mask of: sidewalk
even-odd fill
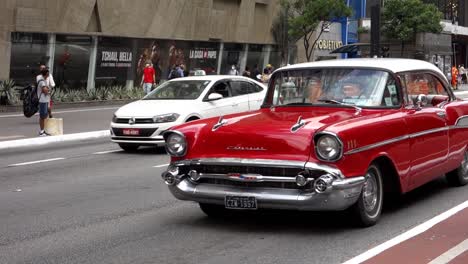
[[[78,109],[57,110],[53,112],[55,118],[63,118],[64,134],[79,133],[94,131],[99,131],[108,130],[113,114],[120,106],[112,105],[114,106],[92,107],[82,107]],[[22,113],[0,113],[0,123],[2,124],[0,127],[0,142],[10,140],[15,140],[29,138],[35,138],[38,136],[39,126],[38,116],[36,115],[30,118],[26,118]]]

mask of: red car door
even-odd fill
[[[448,160],[449,142],[448,129],[445,110],[437,105],[432,105],[432,98],[439,95],[445,91],[437,89],[437,79],[428,73],[416,73],[404,73],[404,81],[408,97],[408,102],[405,119],[408,129],[408,139],[410,143],[411,163],[409,177],[410,188],[414,188],[444,174],[444,165]],[[428,100],[427,104],[420,107],[416,105],[417,97],[421,94],[427,95]]]

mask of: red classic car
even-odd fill
[[[220,215],[228,209],[252,209],[263,208],[309,210],[350,210],[359,224],[366,226],[374,225],[380,217],[384,198],[407,192],[445,174],[449,184],[459,186],[468,184],[468,102],[456,98],[442,72],[432,64],[423,61],[403,59],[349,59],[298,64],[278,69],[272,76],[261,110],[196,121],[174,127],[164,134],[167,150],[171,156],[171,163],[162,176],[174,196],[179,199],[198,202],[207,215]]]

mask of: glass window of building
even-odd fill
[[[87,83],[89,63],[91,47],[91,36],[69,35],[56,35],[56,41],[54,67],[54,78],[57,86],[69,89],[86,89]]]
[[[35,83],[35,78],[38,73],[39,75],[39,64],[47,64],[49,57],[47,54],[47,34],[29,33],[23,33],[15,32],[11,34],[12,43],[11,50],[10,79],[15,81],[17,84],[24,85],[31,83]]]

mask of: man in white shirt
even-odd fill
[[[41,69],[41,74],[37,78],[37,95],[39,99],[39,121],[40,129],[39,136],[45,136],[49,135],[44,129],[45,125],[45,121],[50,115],[50,88],[49,83],[54,80],[50,78],[49,70],[45,67]]]

